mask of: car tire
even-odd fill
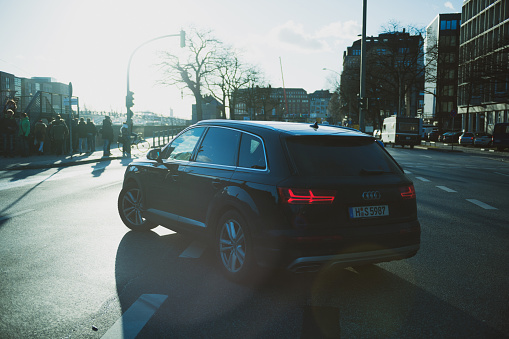
[[[235,282],[254,282],[258,280],[258,276],[259,269],[255,259],[253,241],[248,224],[242,215],[235,210],[229,210],[219,220],[217,225],[215,247],[219,267],[223,274],[229,279]]]
[[[142,215],[144,209],[143,204],[143,197],[141,189],[134,183],[128,183],[121,191],[118,198],[118,211],[121,218],[125,225],[132,230],[137,231],[147,231],[157,226],[156,224],[145,219]]]

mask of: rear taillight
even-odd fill
[[[312,189],[288,188],[283,188],[279,187],[278,190],[280,196],[283,203],[290,204],[332,204],[335,197],[336,191],[332,190]]]
[[[415,190],[413,185],[408,185],[410,186],[400,187],[400,193],[402,198],[405,199],[415,199],[416,197],[416,195]]]

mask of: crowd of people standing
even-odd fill
[[[61,155],[70,154],[70,149],[72,146],[73,152],[81,154],[86,153],[91,153],[96,151],[96,136],[100,134],[104,142],[103,147],[103,155],[107,156],[111,155],[110,148],[114,137],[112,121],[110,117],[106,116],[99,130],[91,119],[77,118],[72,120],[71,131],[65,120],[59,115],[45,119],[40,119],[32,126],[28,115],[25,112],[17,113],[17,106],[15,100],[9,100],[4,104],[3,113],[0,117],[0,132],[2,145],[1,149],[4,157],[15,157],[17,154],[23,157],[27,157],[32,154],[40,155],[45,154],[50,154]]]

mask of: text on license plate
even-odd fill
[[[380,205],[376,206],[369,206],[355,207],[351,207],[349,208],[350,218],[365,218],[383,216],[388,216],[389,214],[389,210],[388,205]]]

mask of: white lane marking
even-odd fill
[[[404,170],[404,173],[407,174],[411,174],[413,173],[407,170]]]
[[[199,241],[195,240],[179,255],[179,257],[184,258],[191,258],[195,259],[200,258],[205,249],[205,247],[203,243]]]
[[[456,193],[458,192],[454,190],[444,186],[435,186],[438,188],[443,190],[447,192]]]
[[[151,230],[156,233],[160,236],[164,236],[174,234],[176,234],[177,233],[173,231],[162,226],[159,226],[154,229]]]
[[[422,177],[416,177],[416,179],[418,179],[424,182],[429,182],[431,181],[427,179]]]
[[[476,205],[485,209],[496,210],[498,209],[496,208],[491,206],[478,200],[474,199],[465,199],[468,201]]]
[[[149,294],[143,294],[115,323],[103,336],[102,338],[109,339],[118,339],[135,338],[141,330],[168,297],[167,295]]]
[[[0,217],[0,221],[6,220],[20,215],[34,211],[34,209],[29,209],[27,210],[26,210],[10,214],[8,214],[2,217]]]
[[[493,172],[496,174],[502,175],[505,176],[509,176],[509,174],[506,174],[498,172]]]
[[[419,155],[423,157],[432,158],[432,156],[426,155]]]

